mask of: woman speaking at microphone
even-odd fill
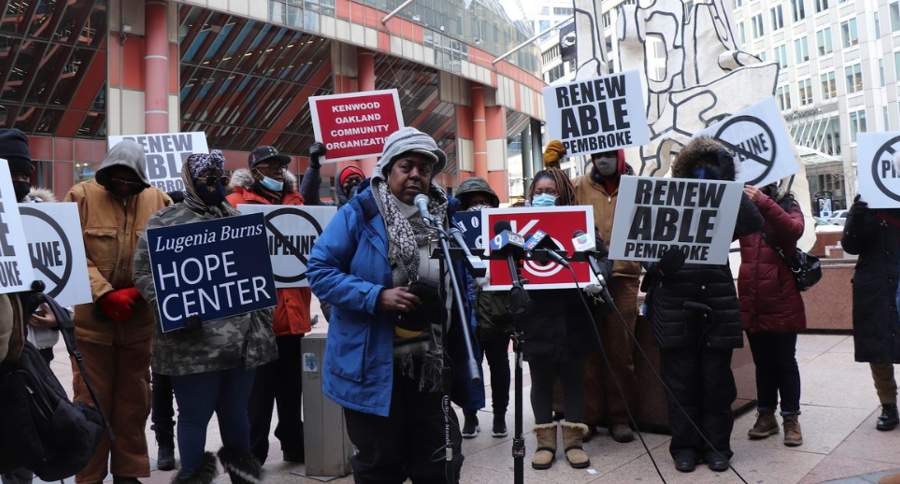
[[[407,126],[389,136],[370,180],[361,183],[356,196],[348,201],[324,231],[312,250],[307,272],[314,295],[333,305],[323,368],[323,393],[343,407],[349,437],[359,451],[351,460],[355,483],[402,483],[409,477],[413,482],[458,483],[462,460],[460,449],[461,438],[456,415],[444,402],[450,378],[446,371],[445,353],[464,341],[452,337],[458,320],[453,320],[449,334],[444,336],[442,325],[451,312],[450,289],[442,297],[440,289],[449,283],[440,273],[440,262],[429,257],[436,246],[432,241],[434,233],[414,203],[416,195],[428,195],[427,210],[431,218],[446,227],[452,203],[433,179],[445,167],[446,157],[430,136]],[[448,439],[452,450],[452,462],[447,461]]]
[[[521,319],[524,335],[523,356],[529,363],[532,383],[531,399],[535,420],[534,430],[537,438],[537,448],[532,461],[533,469],[547,469],[551,467],[557,450],[557,426],[552,419],[553,392],[556,379],[561,381],[566,419],[561,422],[565,456],[573,468],[587,468],[591,463],[581,444],[589,429],[583,422],[585,403],[584,379],[586,358],[589,353],[600,349],[591,326],[595,318],[585,311],[581,297],[575,289],[533,290],[529,294],[534,303],[534,311]],[[573,184],[560,169],[551,168],[535,174],[528,198],[533,208],[577,205]],[[598,257],[601,263],[604,279],[610,278],[611,265],[607,258],[608,251],[597,233]]]

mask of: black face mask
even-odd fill
[[[198,195],[203,202],[210,206],[220,205],[226,198],[226,194],[224,186],[217,180],[214,185],[208,185],[206,180],[195,180],[194,185]]]
[[[121,190],[110,186],[106,186],[105,188],[116,197],[121,199],[125,199],[138,194],[142,192],[145,187],[141,186],[139,187]]]
[[[29,182],[15,181],[14,180],[13,185],[16,198],[20,202],[24,200],[29,193],[31,189],[31,185]]]

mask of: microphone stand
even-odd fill
[[[513,443],[512,448],[512,456],[514,460],[514,484],[524,484],[524,461],[526,450],[523,435],[523,347],[524,341],[521,318],[530,312],[532,307],[532,302],[523,286],[528,281],[522,279],[519,268],[512,254],[507,254],[507,260],[512,282],[512,288],[509,295],[508,308],[515,320],[515,330],[511,335],[513,345],[515,361],[514,378],[515,378],[514,401],[515,414]]]

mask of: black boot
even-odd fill
[[[154,430],[159,450],[157,460],[157,469],[165,471],[174,470],[175,464],[174,425],[161,425],[155,424],[150,427]]]
[[[218,474],[215,455],[210,452],[205,452],[200,465],[187,475],[176,474],[171,483],[174,484],[210,484],[214,482],[217,475]]]
[[[900,416],[898,416],[898,408],[896,404],[884,404],[882,407],[882,413],[878,418],[876,428],[881,431],[890,431],[897,427],[900,422]]]
[[[260,484],[262,481],[262,469],[258,460],[249,451],[225,447],[222,447],[218,453],[219,461],[230,476],[232,484]]]

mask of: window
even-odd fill
[[[818,53],[820,57],[829,54],[833,52],[831,27],[829,27],[824,29],[817,32]]]
[[[845,68],[846,84],[848,94],[863,91],[863,86],[861,68],[861,64],[856,64]]]
[[[741,43],[744,44],[746,43],[745,28],[744,22],[741,22],[738,24],[739,28],[739,32]]]
[[[879,62],[879,67],[881,87],[884,87],[886,83],[885,70],[884,59],[880,57]]]
[[[859,40],[857,28],[857,22],[855,18],[853,18],[841,23],[841,29],[842,43],[845,48],[859,44]]]
[[[890,124],[888,107],[887,106],[883,106],[883,112],[884,130],[889,132],[890,128]]]
[[[900,28],[900,2],[894,1],[896,2],[891,3],[889,7],[890,12],[891,24],[891,28],[892,32],[897,32]]]
[[[828,1],[829,0],[814,0],[815,2],[815,9],[816,13],[819,13],[828,9],[829,8]]]
[[[857,134],[861,132],[867,132],[866,123],[866,114],[864,109],[858,111],[849,113],[850,120],[851,142],[855,143],[857,140]]]
[[[762,37],[764,34],[764,28],[762,14],[760,13],[753,17],[752,18],[752,23],[753,37],[754,39]]]
[[[761,51],[758,56],[762,62],[766,62],[767,60],[767,55],[766,51]]]
[[[795,60],[797,64],[809,61],[808,37],[803,37],[794,41],[795,51]]]
[[[894,53],[895,69],[895,80],[900,81],[900,51]]]
[[[792,12],[794,22],[805,19],[805,0],[791,0]]]
[[[774,57],[775,61],[779,64],[781,68],[786,68],[788,65],[788,61],[786,52],[786,48],[785,44],[774,48]]]
[[[559,7],[554,7],[553,9],[554,15],[559,16],[563,16],[572,15],[573,13],[573,9],[571,8]]]
[[[772,30],[776,31],[784,27],[783,12],[782,5],[778,5],[770,9],[772,20]]]
[[[836,98],[837,94],[836,81],[836,76],[834,71],[833,71],[820,75],[821,83],[822,99],[824,100]]]
[[[603,24],[604,28],[606,28],[610,27],[611,23],[611,14],[610,12],[606,12],[602,17]]]
[[[812,79],[805,79],[798,82],[798,89],[800,100],[800,105],[804,106],[812,104],[813,100],[812,87]]]
[[[735,9],[741,7],[743,3],[743,0],[734,0],[733,5]]]
[[[786,110],[790,110],[791,108],[790,87],[787,85],[776,88],[776,98],[777,98],[780,110],[784,111]]]
[[[876,39],[880,39],[882,35],[878,11],[874,12],[874,17],[875,37]]]

